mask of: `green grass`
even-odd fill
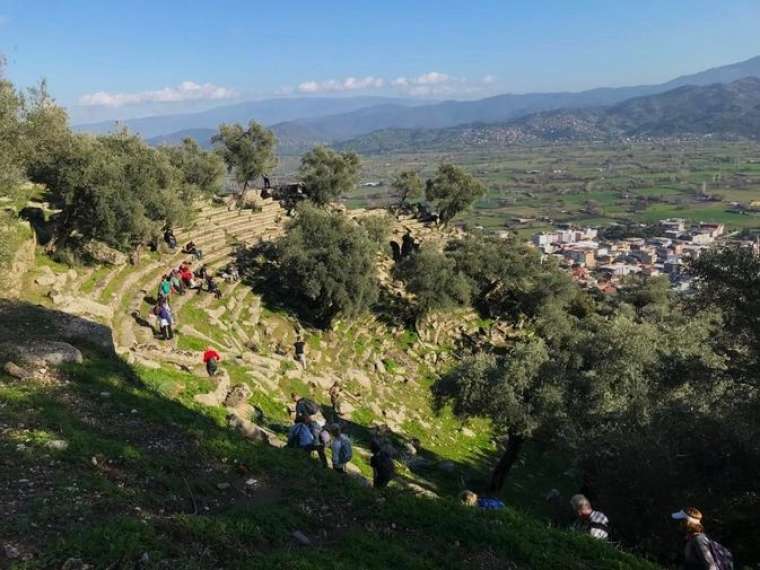
[[[352,479],[322,469],[298,451],[252,445],[224,427],[223,411],[199,407],[191,401],[193,394],[208,389],[208,381],[177,372],[132,369],[120,361],[90,352],[85,364],[68,367],[65,374],[73,381],[63,385],[0,381],[6,431],[0,443],[0,455],[8,481],[33,480],[39,494],[23,500],[23,513],[0,521],[0,535],[34,555],[24,568],[60,567],[67,558],[78,558],[97,567],[133,568],[147,553],[148,567],[195,568],[311,568],[317,565],[333,568],[473,568],[487,558],[504,567],[511,561],[524,568],[653,569],[652,565],[587,538],[550,529],[512,508],[492,514],[461,507],[451,501],[419,499],[398,488],[379,493],[364,488]],[[296,548],[291,534],[298,529],[313,539],[313,547]],[[66,440],[70,445],[63,451],[48,450],[44,444],[53,438]],[[168,381],[185,387],[175,399],[165,396]],[[245,481],[256,480],[254,488]]]

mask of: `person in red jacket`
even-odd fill
[[[215,350],[209,347],[203,354],[203,362],[205,363],[207,372],[210,377],[214,377],[218,369],[218,363],[221,359],[220,354]]]

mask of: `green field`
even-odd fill
[[[390,204],[389,180],[401,170],[414,169],[424,177],[431,176],[438,164],[448,161],[460,165],[479,178],[487,186],[487,193],[472,209],[458,218],[461,223],[493,229],[522,229],[547,225],[551,222],[573,222],[600,225],[629,220],[649,222],[672,216],[684,217],[693,221],[722,222],[735,229],[760,227],[760,216],[750,213],[735,213],[732,202],[748,206],[752,201],[760,201],[760,145],[748,142],[701,141],[685,143],[643,143],[614,145],[576,144],[533,146],[516,146],[508,150],[467,152],[391,154],[362,157],[363,169],[360,182],[380,182],[379,187],[360,187],[343,199],[349,207],[381,207]],[[288,156],[280,166],[280,177],[291,178],[296,173],[297,159]],[[535,223],[517,224],[514,218],[537,218]]]

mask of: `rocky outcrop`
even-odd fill
[[[104,243],[96,240],[91,240],[82,247],[82,250],[96,262],[110,265],[119,266],[126,264],[127,260],[127,256]]]
[[[0,345],[0,357],[32,368],[40,368],[50,366],[60,366],[64,364],[83,362],[83,356],[79,349],[65,342],[39,339],[31,341],[7,342]]]

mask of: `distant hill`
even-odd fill
[[[177,145],[187,138],[191,138],[204,148],[211,148],[211,137],[215,134],[216,130],[212,129],[196,128],[198,129],[187,129],[164,135],[161,135],[147,139],[146,142],[152,146],[171,145]]]
[[[150,140],[162,136],[166,139],[175,138],[179,132],[198,129],[215,129],[222,122],[247,122],[254,119],[273,128],[282,138],[281,151],[286,152],[300,152],[316,143],[342,141],[383,129],[436,129],[475,123],[501,123],[535,113],[566,108],[586,108],[618,104],[632,98],[662,93],[686,85],[704,86],[719,83],[728,83],[744,77],[760,77],[760,56],[738,63],[714,68],[694,74],[681,76],[662,84],[611,88],[598,88],[580,92],[506,94],[473,101],[447,101],[434,103],[407,98],[359,97],[339,98],[311,97],[274,99],[223,106],[199,113],[150,117],[125,121],[120,124]],[[99,133],[114,130],[114,122],[75,126],[76,130]]]
[[[298,119],[352,112],[358,109],[381,105],[392,104],[401,106],[422,104],[426,101],[397,98],[361,96],[359,97],[321,97],[279,98],[220,106],[203,112],[145,117],[117,122],[112,121],[75,125],[73,130],[98,134],[112,131],[117,127],[125,127],[147,139],[189,130],[202,129],[216,129],[220,123],[233,122],[248,123],[252,118],[265,125],[271,125]]]
[[[316,133],[320,140],[340,141],[383,129],[435,129],[474,123],[499,123],[539,112],[567,108],[585,108],[612,105],[636,97],[662,93],[686,85],[702,86],[718,83],[728,83],[744,77],[760,77],[760,56],[739,63],[711,69],[695,74],[682,76],[662,84],[614,88],[601,88],[575,93],[553,93],[507,94],[474,101],[448,101],[434,104],[411,107],[403,107],[392,104],[380,105],[346,113],[293,121],[288,126],[291,133],[302,127],[302,138],[306,139],[309,133]]]
[[[634,98],[612,106],[581,109],[565,109],[533,114],[509,122],[494,124],[474,124],[444,129],[391,129],[378,131],[334,145],[339,149],[350,150],[366,154],[418,150],[450,150],[477,147],[496,147],[519,143],[588,140],[619,140],[623,138],[652,137],[700,136],[709,135],[760,138],[760,78],[750,77],[727,84],[679,87],[665,93]]]

